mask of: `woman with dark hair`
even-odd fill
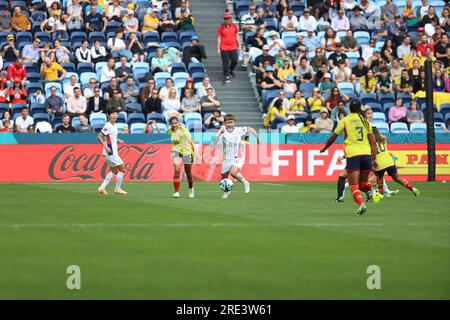
[[[336,33],[332,28],[328,28],[325,33],[324,37],[321,44],[322,45],[322,49],[328,52],[334,52],[336,48],[336,44],[340,42],[340,38],[336,35]]]
[[[422,22],[422,26],[424,26],[427,24],[431,24],[432,21],[435,21],[437,26],[438,24],[439,26],[439,19],[436,14],[435,7],[431,5],[430,5],[428,9],[428,14],[423,17]]]
[[[96,40],[91,48],[91,56],[92,62],[96,64],[96,63],[101,62],[106,62],[108,58],[108,54],[105,47],[103,46],[99,40]]]
[[[77,60],[78,63],[89,63],[93,64],[91,58],[91,51],[89,47],[89,43],[87,40],[83,40],[81,47],[77,48],[75,52],[75,56]]]
[[[27,93],[25,89],[22,86],[20,78],[14,78],[14,83],[13,87],[9,89],[10,102],[11,104],[15,104],[19,103],[22,104],[26,103],[27,97]]]
[[[268,115],[266,115],[270,117],[270,125],[271,129],[277,129],[277,125],[280,123],[287,123],[286,110],[284,107],[283,100],[279,99],[277,99],[271,109]]]
[[[280,20],[285,16],[287,15],[287,11],[289,7],[288,6],[287,0],[280,0],[277,6],[276,7],[276,18]]]
[[[343,93],[337,88],[339,87],[334,87],[331,92],[331,94],[327,99],[325,102],[326,107],[330,113],[331,112],[332,112],[335,107],[341,102],[345,102],[349,100],[349,97]]]
[[[443,74],[441,69],[436,69],[434,74],[433,81],[433,90],[436,92],[444,92],[445,90],[446,84],[446,80]]]
[[[413,90],[414,94],[416,94],[421,91],[423,91],[424,94],[425,92],[425,83],[426,77],[425,70],[422,68],[420,68],[419,76],[415,78],[413,78]]]
[[[353,197],[358,206],[357,214],[361,216],[367,209],[362,196],[361,191],[365,192],[370,200],[372,193],[372,186],[368,181],[370,173],[372,169],[372,161],[376,165],[377,149],[376,142],[373,133],[372,127],[366,118],[362,110],[361,102],[354,98],[350,103],[350,114],[339,122],[331,137],[328,140],[325,146],[321,149],[321,153],[325,152],[335,141],[341,132],[345,131],[344,142],[345,156],[347,160],[346,165],[348,179]]]
[[[192,90],[194,95],[196,95],[197,91],[196,93],[197,90],[195,89],[193,80],[190,76],[189,78],[187,78],[185,86],[182,88],[180,96],[181,98],[184,97],[185,97],[185,92],[188,90]]]
[[[5,77],[1,77],[0,80],[0,103],[8,103],[9,101],[9,90],[7,84],[7,80]]]
[[[372,69],[368,69],[367,73],[363,76],[360,78],[361,92],[368,93],[375,93],[377,90],[377,80],[374,73]]]
[[[135,33],[130,33],[127,42],[126,40],[127,48],[133,54],[132,61],[133,62],[144,62],[145,58],[145,51],[143,43],[139,40]]]
[[[394,48],[394,44],[391,38],[388,38],[383,46],[381,50],[381,57],[388,62],[390,62],[395,56],[396,58],[396,49]]]

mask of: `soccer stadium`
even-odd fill
[[[0,299],[290,300],[319,299],[450,299],[450,190],[447,181],[450,177],[450,6],[447,0],[253,0],[39,0],[16,1],[0,0],[0,190],[3,207],[0,213]]]

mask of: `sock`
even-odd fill
[[[181,180],[178,178],[179,179],[175,179],[173,180],[174,188],[175,192],[179,192]]]
[[[345,183],[346,178],[340,176],[338,180],[337,189],[337,198],[343,198],[344,195],[346,182]]]
[[[403,186],[408,189],[411,190],[415,187],[408,181],[406,180],[403,181]]]
[[[245,178],[240,174],[242,173],[238,173],[235,177],[237,180],[243,183],[246,183],[247,182]]]
[[[384,193],[387,193],[385,194],[391,193],[391,192],[388,187],[386,182],[383,178],[383,187]]]
[[[121,187],[124,175],[122,172],[120,172],[117,174],[116,183],[116,190],[121,189]]]
[[[100,187],[101,189],[105,189],[111,180],[114,176],[114,175],[112,171],[110,171],[105,178],[103,182]]]
[[[192,189],[193,187],[193,179],[191,178],[189,179],[188,177],[188,183],[189,189]]]
[[[369,182],[365,181],[366,182],[360,182],[359,185],[359,189],[362,191],[368,193],[366,192],[372,191],[372,186]]]
[[[384,184],[378,184],[378,190],[381,195],[384,195]]]
[[[355,202],[360,206],[363,204],[363,198],[359,189],[358,190],[358,185],[350,185],[351,192]]]

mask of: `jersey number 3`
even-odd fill
[[[364,136],[363,135],[363,127],[361,127],[359,126],[354,128],[358,131],[359,137],[357,140],[358,141],[363,141]]]

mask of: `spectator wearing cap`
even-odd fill
[[[186,65],[187,67],[191,62],[195,62],[197,63],[202,62],[202,60],[207,58],[204,46],[199,44],[199,38],[195,35],[194,34],[191,38],[191,42],[189,46],[185,47],[183,51],[183,61]]]
[[[7,43],[2,47],[1,54],[3,58],[6,62],[11,62],[16,61],[19,56],[19,51],[16,47],[14,40],[14,35],[10,34],[8,35],[7,36]]]
[[[0,31],[3,32],[10,32],[11,30],[11,16],[7,6],[6,6],[2,9],[2,13],[0,15]]]
[[[195,20],[193,16],[191,15],[187,9],[182,8],[181,11],[181,16],[175,20],[178,30],[190,30],[194,31],[195,29],[194,24],[195,26]]]
[[[167,59],[167,60],[170,64],[174,63],[178,63],[181,62],[181,58],[180,56],[181,54],[179,50],[173,47],[169,47],[169,45],[165,43],[163,43],[161,44],[161,48],[163,51],[163,57]]]
[[[366,17],[361,14],[362,10],[362,8],[358,5],[356,5],[353,9],[354,14],[350,17],[349,21],[350,23],[350,27],[352,31],[367,31],[368,29],[368,23]]]
[[[398,9],[396,4],[392,3],[392,0],[386,0],[386,4],[385,5],[381,7],[381,16],[383,16],[387,22],[394,22],[394,19],[397,14],[398,16]]]
[[[294,14],[294,10],[291,8],[289,8],[286,15],[282,17],[280,26],[282,32],[289,31],[296,31],[299,25],[299,22],[297,18]]]
[[[234,70],[238,63],[239,37],[238,39],[239,30],[236,25],[233,24],[231,14],[227,11],[224,15],[224,22],[218,26],[216,34],[218,38],[217,49],[218,52],[221,56],[223,71],[224,83],[230,83],[230,77],[234,77]]]
[[[265,70],[264,75],[261,82],[261,89],[262,101],[266,101],[267,99],[266,98],[269,91],[273,90],[277,90],[281,88],[282,87],[282,83],[276,78],[274,73],[275,71],[273,67],[271,66],[267,66]],[[263,109],[264,108],[268,107],[263,105]],[[267,112],[267,109],[263,111]]]
[[[135,32],[139,33],[139,23],[138,19],[134,16],[134,10],[127,10],[127,14],[124,18],[123,21],[123,25],[125,29],[125,32]]]
[[[207,90],[207,95],[202,97],[200,100],[201,109],[201,113],[203,117],[206,113],[213,112],[221,107],[222,103],[220,101],[215,95],[214,89],[210,86]]]
[[[324,73],[323,77],[320,83],[319,82],[318,91],[322,94],[327,93],[331,93],[332,89],[334,88],[334,84],[331,80],[331,74],[327,72],[325,73]]]
[[[315,18],[311,13],[309,8],[305,8],[305,9],[302,16],[300,17],[299,22],[299,28],[297,28],[301,31],[310,31],[314,32],[316,30],[317,26],[317,22]]]
[[[12,29],[15,31],[20,32],[25,32],[30,30],[31,28],[31,23],[29,19],[26,15],[22,13],[20,6],[16,6],[14,9],[14,15],[11,20]]]
[[[170,11],[166,10],[162,10],[159,17],[159,25],[158,29],[161,33],[166,32],[175,32],[177,28],[175,21],[169,15]]]
[[[307,30],[307,37],[303,38],[303,43],[307,50],[307,52],[314,52],[316,49],[321,47],[320,41],[318,37],[315,34],[313,30]]]
[[[27,94],[26,90],[22,87],[21,80],[19,77],[15,77],[17,78],[14,78],[14,82],[13,87],[9,89],[10,103],[15,104],[19,103],[24,104],[26,103],[27,95]]]
[[[350,23],[348,17],[345,16],[344,9],[342,9],[342,8],[338,10],[338,15],[331,20],[331,27],[335,32],[340,31],[345,31],[349,29],[350,29]]]
[[[283,126],[282,125],[281,132],[284,133],[299,133],[299,129],[296,125],[296,120],[294,115],[289,115],[287,118],[287,124]]]
[[[158,14],[158,10],[156,8],[152,9],[151,10],[151,11],[145,15],[143,19],[142,34],[144,34],[148,32],[158,32],[159,22]]]
[[[288,76],[289,75],[295,76],[295,71],[289,58],[287,56],[282,59],[282,66],[278,68],[277,75],[278,79],[283,83],[285,83]]]
[[[303,56],[300,60],[300,64],[296,67],[295,74],[297,78],[297,82],[304,83],[309,83],[313,82],[315,74],[315,72],[311,65],[309,63],[307,58]]]
[[[278,33],[274,30],[273,30],[269,32],[269,38],[267,42],[268,46],[269,44],[270,54],[273,55],[277,55],[280,49],[286,49],[284,43],[284,42],[282,39],[278,38]]]
[[[181,90],[181,97],[184,97],[185,95],[185,91],[188,90],[193,90],[193,94],[196,95],[196,90],[194,86],[193,78],[192,77],[188,77],[186,80],[186,84],[185,85]]]
[[[274,67],[276,63],[276,61],[274,57],[269,54],[269,47],[267,44],[263,46],[263,50],[262,54],[257,57],[254,61],[252,66],[254,71],[256,72],[256,76],[258,77],[258,74],[261,75],[265,73],[265,62],[267,61],[269,65]]]
[[[16,80],[14,79],[19,79],[19,80],[24,86],[27,80],[27,75],[25,66],[22,58],[18,58],[15,62],[11,63],[8,67],[8,70],[7,79],[11,81],[12,82]]]
[[[33,125],[34,125],[34,121],[32,117],[30,116],[29,115],[29,111],[27,107],[22,107],[20,116],[15,119],[16,132],[26,133],[27,131],[28,126]]]
[[[294,94],[297,90],[297,85],[295,80],[295,76],[292,74],[288,74],[288,75],[286,78],[284,83],[283,84],[283,90],[287,93]]]

